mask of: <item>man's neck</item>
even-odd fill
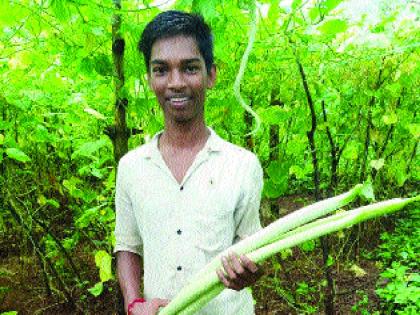
[[[200,121],[196,123],[186,124],[165,124],[164,131],[159,140],[159,147],[167,146],[173,149],[190,149],[205,143],[209,135],[209,132],[205,125],[204,121]]]

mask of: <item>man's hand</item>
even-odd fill
[[[215,271],[216,272],[220,280],[226,287],[234,290],[239,291],[246,287],[253,285],[263,274],[259,269],[256,264],[244,255],[239,256],[235,253],[231,252],[227,257],[222,256],[222,263],[223,267]],[[223,268],[225,272],[222,271]]]
[[[167,305],[171,301],[163,299],[156,298],[149,301],[142,303],[136,303],[133,308],[129,315],[154,315],[158,313],[160,307],[163,307]]]

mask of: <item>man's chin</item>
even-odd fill
[[[174,121],[179,124],[187,124],[191,122],[192,122],[193,119],[190,117],[183,116],[179,115],[181,116],[176,116],[174,117]]]

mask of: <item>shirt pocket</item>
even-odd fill
[[[203,207],[198,211],[195,222],[194,221],[196,235],[195,242],[195,246],[204,257],[206,263],[219,253],[231,245],[233,240],[234,228],[233,212],[228,209],[217,206],[212,208],[208,207]]]

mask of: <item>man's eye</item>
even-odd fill
[[[190,65],[192,66],[187,66],[186,68],[186,72],[189,73],[194,74],[198,72],[199,68],[198,66],[194,66]]]
[[[165,73],[166,71],[166,69],[162,67],[156,67],[152,69],[152,72],[156,74],[157,75],[161,75]]]

